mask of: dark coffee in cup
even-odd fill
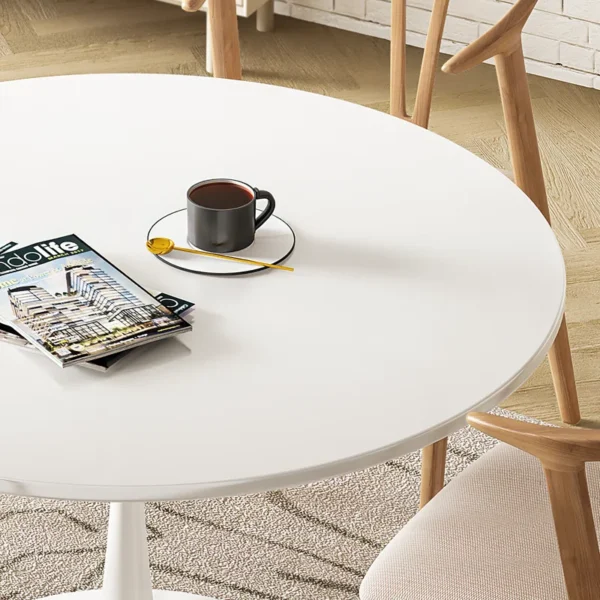
[[[188,241],[197,248],[212,252],[222,253],[233,252],[244,249],[253,243],[256,230],[263,225],[275,210],[275,200],[269,192],[258,190],[249,185],[239,181],[226,179],[215,179],[197,183],[188,190],[187,214],[188,218]],[[257,199],[267,199],[267,206],[260,215],[256,217],[256,203]]]
[[[229,182],[216,182],[191,189],[189,196],[190,201],[199,206],[212,209],[230,209],[239,208],[247,204],[252,201],[254,194],[248,191],[245,187]]]

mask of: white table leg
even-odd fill
[[[274,30],[274,0],[267,0],[257,11],[256,24],[257,22],[257,30],[260,32],[268,32]]]
[[[149,565],[145,513],[145,505],[141,503],[111,503],[110,510],[106,556],[104,572],[103,595],[111,600],[152,600],[152,585]]]
[[[207,597],[179,592],[152,590],[145,519],[145,505],[141,503],[112,503],[110,509],[107,546],[103,586],[101,590],[82,591],[48,597],[44,600],[215,600]]]
[[[207,4],[206,17],[206,69],[207,73],[211,74],[213,73],[212,48],[212,30],[210,25],[209,10]]]

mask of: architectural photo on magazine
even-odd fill
[[[156,299],[173,313],[185,318],[188,323],[192,322],[195,303],[164,293],[155,292],[151,291]],[[136,347],[113,354],[108,355],[85,362],[78,363],[78,366],[102,372],[107,372],[110,368],[122,363],[124,359],[136,353]],[[35,345],[30,342],[12,327],[3,323],[0,320],[0,343],[10,344],[27,351],[35,352],[39,352]],[[2,251],[0,248],[0,261],[2,256]]]
[[[74,235],[38,243],[5,253],[0,261],[0,320],[5,328],[10,327],[56,363],[63,367],[100,358],[125,351],[149,342],[189,330],[191,326]]]

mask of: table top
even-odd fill
[[[565,270],[557,240],[536,208],[514,184],[479,158],[439,136],[386,114],[322,96],[245,82],[165,75],[94,75],[27,80],[0,84],[1,243],[13,240],[24,244],[75,232],[143,286],[197,302],[193,332],[148,347],[106,374],[77,367],[62,370],[42,356],[1,345],[2,391],[0,398],[0,492],[59,498],[106,500],[159,500],[247,493],[299,484],[363,468],[425,446],[463,426],[467,411],[490,409],[514,391],[542,361],[556,333],[564,308]],[[228,176],[271,191],[277,199],[277,214],[293,225],[298,241],[289,262],[295,273],[269,271],[233,279],[187,274],[160,262],[143,247],[148,229],[160,216],[185,206],[186,190],[194,181]]]

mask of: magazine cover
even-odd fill
[[[155,292],[151,290],[152,295],[172,312],[180,316],[185,317],[188,322],[191,322],[190,315],[195,305],[194,303],[163,293]],[[133,348],[130,350],[126,350],[100,358],[81,363],[78,366],[95,370],[105,372],[120,362],[137,349]],[[14,345],[29,351],[38,352],[37,348],[13,328],[3,324],[0,320],[0,343],[5,343]],[[0,260],[2,251],[0,248]]]
[[[124,351],[143,344],[190,330],[191,326],[96,252],[75,235],[69,235],[5,252],[0,258],[0,321],[20,334],[60,366],[65,367]]]

